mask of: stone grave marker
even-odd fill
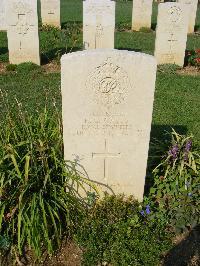
[[[71,160],[84,167],[86,176],[102,185],[101,189],[109,192],[122,193],[129,195],[133,194],[137,199],[142,200],[144,188],[147,162],[152,116],[156,73],[156,61],[154,57],[140,53],[110,49],[96,49],[68,54],[64,55],[61,60],[62,86],[62,99],[64,142],[64,151],[66,160]]]
[[[152,4],[153,0],[133,0],[132,19],[132,30],[138,31],[142,28],[151,28],[151,24],[152,8]]]
[[[41,11],[42,23],[45,25],[49,25],[57,27],[61,28],[60,27],[60,0],[41,0]]]
[[[115,20],[115,1],[109,0],[84,0],[83,3],[83,41],[85,49],[108,48],[114,48],[114,42]]]
[[[158,64],[176,64],[183,67],[187,39],[188,17],[188,13],[187,6],[183,4],[177,3],[168,2],[159,4],[158,11],[158,15],[156,33],[155,52],[155,56],[157,60]]]
[[[40,63],[39,46],[38,27],[37,4],[37,0],[7,0],[6,10],[7,18],[7,33],[8,39],[9,59],[10,63],[15,64],[19,64],[25,62],[31,62],[35,63],[39,65]]]
[[[198,0],[177,0],[177,2],[184,4],[186,4],[189,11],[189,18],[188,29],[188,33],[193,33],[194,31],[196,16],[198,4]]]
[[[6,24],[5,9],[5,0],[0,0],[0,31],[5,31],[6,29]]]

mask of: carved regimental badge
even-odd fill
[[[180,21],[182,17],[182,12],[181,8],[176,6],[172,6],[169,10],[168,12],[169,12],[170,17],[170,21],[174,23],[176,23]]]
[[[120,67],[114,63],[112,62],[111,58],[108,58],[108,59],[95,69],[89,77],[86,83],[87,88],[91,91],[91,88],[94,92],[94,100],[95,102],[108,108],[114,105],[115,105],[119,104],[123,102],[128,91],[130,87],[130,85],[127,73]]]

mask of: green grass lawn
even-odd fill
[[[152,132],[152,137],[163,138],[164,130],[174,127],[181,133],[192,132],[200,144],[200,76],[179,75],[169,71],[169,69],[162,72],[158,72],[157,77],[153,117]],[[10,105],[14,112],[15,108],[15,97],[21,102],[26,110],[34,115],[36,110],[41,111],[44,107],[46,103],[51,108],[52,102],[55,100],[60,111],[61,109],[60,82],[60,73],[50,73],[52,74],[31,72],[32,73],[9,73],[0,75],[0,88],[3,92],[7,92]],[[79,30],[80,25],[73,28],[72,22],[82,22],[82,0],[61,0],[62,7],[61,10],[62,23],[66,24],[67,22],[71,21],[70,28],[64,32],[54,31],[40,31],[40,45],[43,62],[57,58],[63,53],[73,47],[75,50],[82,49],[82,34]],[[121,32],[117,31],[115,35],[115,48],[133,50],[153,54],[155,39],[155,32],[146,33],[140,32]],[[125,23],[131,26],[131,10],[132,2],[118,2],[116,10],[116,24]],[[7,40],[5,32],[0,32],[0,62],[8,62]],[[196,34],[188,35],[187,49],[193,49],[200,48],[200,37]],[[155,4],[153,10],[152,24],[156,24],[157,5]],[[199,6],[196,25],[200,25],[200,8]],[[74,34],[73,38],[77,40],[75,44],[69,37],[69,32]],[[1,105],[1,114],[4,108]]]

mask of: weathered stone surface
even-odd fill
[[[198,0],[177,0],[177,2],[184,4],[186,4],[189,11],[189,20],[188,29],[188,33],[193,33],[194,31],[194,29],[196,17],[198,2]]]
[[[5,0],[0,0],[0,31],[5,31],[6,29],[6,24],[5,9]]]
[[[159,4],[158,12],[157,27],[156,31],[155,54],[158,64],[176,64],[183,67],[187,39],[188,17],[188,11],[186,5],[178,3],[173,3],[167,2],[169,3],[163,3]]]
[[[84,167],[86,176],[100,184],[104,185],[102,190],[113,191],[116,193],[124,193],[128,195],[132,194],[137,198],[141,200],[143,196],[151,126],[153,104],[156,73],[156,61],[153,56],[132,52],[109,49],[96,49],[64,55],[61,60],[62,84],[62,99],[64,142],[65,159],[74,161]]]
[[[60,27],[60,0],[41,0],[41,11],[42,23],[45,25],[49,25],[57,27],[61,28]]]
[[[109,0],[84,0],[83,3],[83,40],[85,49],[108,48],[114,48],[114,42],[115,20],[115,1]]]
[[[29,61],[40,65],[39,46],[38,27],[37,4],[37,0],[7,0],[6,10],[7,18],[7,30],[9,55],[9,59],[10,63],[17,64]]]
[[[132,30],[138,31],[142,28],[151,28],[151,24],[152,8],[152,1],[154,0],[133,0],[132,20]]]

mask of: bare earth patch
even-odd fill
[[[165,256],[160,266],[199,266],[200,264],[200,226],[199,226],[194,229],[188,233],[183,234],[178,236],[174,239],[174,243],[175,245]]]
[[[45,70],[46,73],[52,73],[59,72],[61,71],[61,67],[60,64],[57,63],[53,61],[49,63],[41,66],[43,70]]]
[[[2,74],[6,72],[6,67],[7,63],[1,63],[0,61],[0,74]]]
[[[192,66],[189,66],[185,67],[181,69],[177,70],[177,74],[185,75],[189,75],[194,76],[200,75],[200,69],[197,68]]]

